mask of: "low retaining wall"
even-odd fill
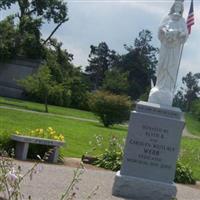
[[[19,86],[17,82],[19,80],[23,79],[29,75],[30,75],[36,71],[39,66],[41,62],[42,61],[34,60],[16,59],[17,60],[13,60],[9,63],[0,63],[0,96],[2,96],[14,98],[24,98],[23,93],[22,87]]]

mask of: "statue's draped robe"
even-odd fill
[[[173,19],[173,15],[168,15],[163,21],[159,29],[158,37],[161,42],[161,45],[159,57],[157,73],[157,78],[156,87],[160,90],[171,92],[173,95],[174,91],[177,77],[181,53],[182,46],[186,40],[188,35],[188,32],[186,24],[184,18],[180,17],[177,21]]]

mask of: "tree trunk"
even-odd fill
[[[66,19],[64,20],[57,25],[48,37],[43,43],[44,46],[51,38],[61,25],[67,21],[69,19]]]
[[[45,94],[45,112],[48,113],[48,94]]]

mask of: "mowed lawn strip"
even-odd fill
[[[180,154],[181,160],[184,164],[189,166],[192,170],[195,178],[198,180],[200,180],[200,140],[198,139],[196,139],[182,138],[181,145],[181,149]]]
[[[9,133],[13,133],[17,130],[22,131],[30,130],[38,128],[45,128],[50,127],[54,128],[57,132],[61,133],[65,136],[66,142],[66,146],[64,149],[64,156],[76,157],[80,157],[87,152],[91,150],[89,143],[90,141],[94,141],[94,137],[97,135],[103,136],[105,140],[104,145],[108,142],[108,139],[112,136],[116,136],[121,138],[125,137],[128,128],[116,126],[112,128],[107,128],[103,127],[100,123],[92,122],[88,122],[76,120],[61,118],[63,117],[47,116],[41,115],[34,113],[27,113],[20,111],[0,109],[0,133],[5,132]]]
[[[10,98],[0,97],[0,106],[14,107],[15,108],[29,110],[41,112],[44,112],[44,104],[27,101],[15,99]],[[81,110],[70,108],[63,107],[50,105],[48,106],[49,112],[50,113],[60,115],[70,116],[75,117],[88,119],[97,120],[97,117],[91,112]]]
[[[200,137],[200,121],[194,116],[192,114],[186,113],[185,116],[186,120],[186,124],[188,131],[192,134]]]

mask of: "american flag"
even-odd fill
[[[186,24],[187,24],[188,33],[190,34],[191,32],[191,28],[193,24],[194,26],[194,11],[193,4],[193,0],[191,0],[190,8],[187,20]]]

